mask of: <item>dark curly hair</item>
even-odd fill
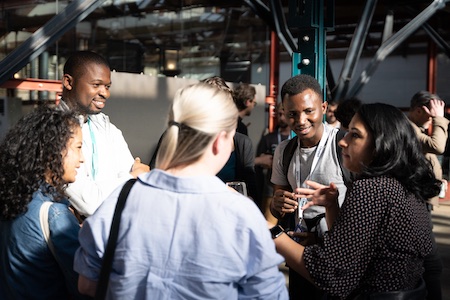
[[[424,200],[427,200],[437,195],[440,190],[441,181],[436,179],[429,162],[424,156],[415,132],[406,116],[398,109],[391,105],[379,103],[363,104],[360,108],[357,113],[361,120],[366,125],[374,140],[375,152],[373,159],[369,165],[365,167],[361,175],[364,177],[371,177],[385,175],[394,177],[408,190]]]
[[[44,192],[53,195],[57,201],[63,197],[66,184],[62,178],[64,173],[62,152],[66,149],[68,140],[73,134],[76,127],[81,125],[78,118],[73,112],[65,112],[43,105],[23,117],[8,133],[0,146],[0,218],[4,220],[10,220],[27,211],[28,205],[32,198],[33,193],[38,190],[41,184],[44,188]],[[51,174],[50,184],[46,184],[46,174]]]

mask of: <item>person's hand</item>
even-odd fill
[[[261,154],[260,156],[256,157],[254,162],[255,164],[267,169],[271,169],[272,168],[273,156],[269,154]]]
[[[297,201],[298,196],[295,193],[284,190],[279,189],[275,191],[274,196],[272,202],[272,208],[280,214],[283,215],[286,213],[293,213],[298,207],[298,199]]]
[[[424,111],[432,117],[444,117],[445,102],[441,100],[435,99],[431,99],[429,103],[429,108],[425,106],[423,106]]]
[[[143,173],[149,172],[150,170],[149,166],[145,164],[141,163],[141,161],[139,157],[136,157],[133,165],[131,169],[130,174],[135,178],[139,175]]]
[[[332,183],[328,186],[323,185],[313,181],[306,181],[305,183],[312,188],[298,188],[295,190],[297,197],[306,198],[309,200],[302,208],[304,210],[313,205],[317,205],[325,207],[329,207],[333,206],[337,204],[337,199],[339,194],[336,184]]]
[[[287,233],[290,237],[295,239],[298,243],[304,246],[313,245],[318,243],[316,234],[313,232],[300,232],[288,231]]]

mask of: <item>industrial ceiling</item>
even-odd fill
[[[84,48],[101,53],[113,60],[127,60],[131,57],[139,56],[136,65],[128,63],[129,71],[139,72],[143,66],[157,67],[160,62],[161,49],[171,48],[178,49],[182,67],[194,66],[199,67],[217,63],[221,60],[234,61],[267,62],[269,58],[271,30],[275,30],[273,4],[278,5],[282,12],[281,17],[286,19],[285,28],[296,44],[298,39],[297,29],[289,25],[289,4],[295,2],[297,6],[302,5],[303,0],[277,1],[246,0],[242,1],[230,0],[163,0],[129,1],[96,1],[101,4],[75,24],[68,26],[57,40],[45,45],[45,49],[50,55],[67,56],[75,50]],[[370,57],[374,56],[388,37],[404,28],[418,15],[433,3],[439,2],[440,7],[422,22],[419,26],[391,51],[390,55],[426,54],[431,40],[438,45],[438,51],[449,54],[448,45],[450,38],[450,10],[445,1],[393,0],[373,1],[373,16],[362,41],[361,56]],[[4,1],[0,2],[0,58],[10,59],[8,56],[38,30],[67,8],[71,1],[22,0]],[[366,6],[370,1],[338,0],[326,0],[327,10],[333,10],[327,22],[333,25],[328,28],[326,36],[326,52],[329,59],[345,58]],[[280,61],[290,61],[288,42],[280,40]]]

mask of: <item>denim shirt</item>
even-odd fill
[[[42,187],[34,193],[31,201],[28,205],[28,210],[23,214],[12,220],[0,221],[0,299],[68,299],[69,295],[74,299],[84,299],[77,291],[78,274],[73,269],[73,260],[74,254],[79,245],[78,239],[79,225],[78,221],[68,208],[69,202],[65,199],[60,202],[55,202],[50,206],[48,218],[50,233],[50,238],[55,248],[56,258],[50,250],[44,238],[40,223],[39,213],[41,205],[46,201],[54,201],[52,196],[42,193]]]

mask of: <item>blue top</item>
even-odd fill
[[[46,244],[40,224],[39,213],[43,201],[53,201],[52,196],[44,195],[40,189],[34,193],[31,201],[28,206],[27,212],[10,221],[0,221],[0,299],[69,299],[68,294],[74,299],[82,299],[77,290],[78,274],[73,271],[73,260],[74,254],[79,245],[77,237],[80,226],[74,215],[69,211],[67,200],[51,205],[48,217],[49,221],[50,237],[54,246],[56,254],[56,259]]]
[[[284,260],[276,251],[264,218],[253,201],[229,189],[221,180],[214,176],[176,177],[157,169],[141,175],[131,191],[123,212],[107,298],[116,299],[270,299],[288,299],[284,277],[277,267]],[[75,270],[91,280],[98,281],[101,262],[110,229],[111,221],[120,189],[119,187],[83,225],[79,237],[81,246],[75,256]]]

